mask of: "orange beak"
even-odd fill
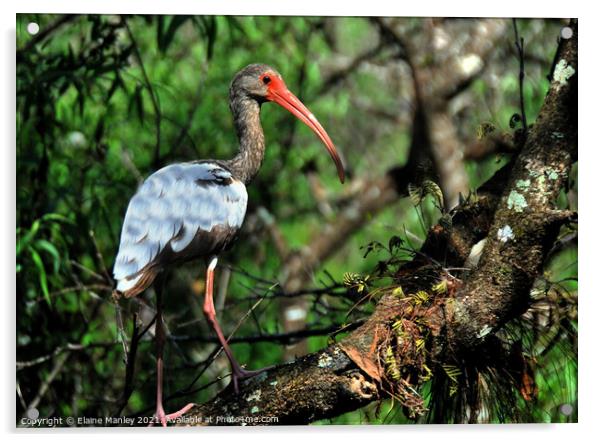
[[[293,93],[289,91],[284,82],[281,78],[274,76],[268,86],[267,99],[278,104],[290,112],[305,124],[312,129],[324,144],[328,152],[335,163],[340,181],[344,184],[345,174],[344,167],[332,140],[316,118],[298,98]]]

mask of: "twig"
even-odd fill
[[[206,69],[203,69],[203,75],[200,76],[199,83],[197,87],[197,90],[192,100],[187,116],[186,123],[180,129],[180,131],[170,151],[170,155],[179,150],[188,134],[188,132],[192,124],[193,119],[197,109],[201,102],[203,88],[203,84],[205,80]]]
[[[136,179],[139,185],[144,181],[144,177],[138,168],[133,161],[131,156],[129,150],[123,148],[121,157],[123,165],[129,170]]]
[[[93,293],[93,290],[97,290],[107,292],[111,292],[113,287],[103,284],[90,284],[81,286],[80,285],[67,287],[49,293],[50,298],[57,297],[69,293],[80,291],[83,289],[88,293],[90,293],[94,299],[104,299]],[[34,300],[37,303],[46,302],[46,298],[44,296],[40,296]]]
[[[110,275],[106,267],[104,262],[104,258],[96,240],[95,235],[92,229],[88,232],[95,250],[96,257],[99,263],[102,272],[106,278],[106,282],[110,285],[114,282]]]
[[[35,397],[29,404],[26,409],[32,409],[37,407],[44,396],[48,390],[50,386],[56,377],[60,373],[64,366],[70,354],[71,353],[64,353],[57,358],[51,372],[45,380],[40,386],[39,390]]]
[[[176,392],[164,399],[164,401],[166,404],[169,400],[189,394],[193,392],[192,388],[193,388],[196,383],[207,370],[214,360],[215,360],[216,356],[220,350],[220,347],[215,347],[211,352],[206,359],[197,365],[202,367],[201,369],[194,378],[189,384],[188,386]],[[221,376],[219,379],[221,380]]]
[[[126,333],[122,315],[122,310],[117,300],[114,296],[113,299],[115,311],[115,315],[117,327],[118,339],[122,344],[123,348],[124,355],[124,359],[127,365],[127,358],[129,353],[129,349],[126,337],[127,335]]]
[[[16,361],[16,367],[17,371],[26,368],[38,365],[43,363],[64,352],[70,352],[83,351],[96,348],[109,348],[117,344],[114,342],[102,342],[98,343],[91,343],[86,345],[69,343],[58,347],[50,353],[27,361]]]
[[[132,44],[134,54],[142,72],[146,88],[148,89],[154,111],[156,134],[156,141],[153,164],[156,168],[160,162],[161,131],[161,113],[159,103],[147,73],[135,38],[127,22],[126,18],[122,14],[121,20],[127,32]]]
[[[523,127],[525,132],[524,136],[526,137],[527,129],[527,123],[524,103],[523,86],[525,73],[524,66],[524,40],[521,36],[520,41],[517,27],[517,23],[515,18],[512,18],[515,37],[515,46],[517,50],[518,54],[519,62],[519,90],[520,100],[521,118]]]
[[[320,96],[325,94],[332,88],[338,84],[355,71],[364,63],[376,57],[388,46],[388,42],[381,40],[376,46],[363,52],[349,62],[346,66],[331,73],[324,81],[320,89],[316,95]]]
[[[104,283],[106,283],[105,279],[102,275],[97,273],[74,260],[70,260],[70,264],[71,264],[89,274],[93,277],[100,281]]]
[[[273,342],[281,344],[289,344],[308,337],[317,336],[322,336],[343,331],[351,331],[363,324],[364,320],[358,320],[348,324],[336,324],[331,326],[320,328],[311,328],[282,333],[253,335],[249,336],[232,337],[227,340],[231,344],[244,343]],[[169,338],[181,342],[189,341],[211,343],[218,343],[217,338],[207,336],[173,335]]]
[[[561,47],[561,43],[562,39],[558,37],[557,41],[557,45],[556,49],[550,68],[549,72],[546,76],[546,79],[551,83],[553,80],[553,75],[557,64],[559,60],[560,51]]]
[[[20,404],[25,411],[27,408],[27,406],[25,400],[24,400],[20,385],[20,383],[17,379],[16,385],[16,389],[17,395],[19,399]]]
[[[126,407],[130,397],[134,390],[134,384],[135,362],[138,345],[141,338],[155,321],[157,317],[151,321],[149,323],[142,332],[138,333],[138,323],[137,314],[133,312],[132,317],[133,330],[129,353],[127,353],[127,358],[125,379],[122,396],[119,400],[117,410],[114,416],[119,416],[125,407]]]
[[[249,296],[237,299],[236,302],[247,301],[253,301],[259,298],[266,299],[266,300],[278,298],[291,298],[305,296],[314,296],[329,295],[337,297],[346,295],[347,291],[342,284],[337,283],[323,288],[312,288],[304,289],[288,292],[283,290],[273,291],[271,295],[259,296]],[[343,291],[336,291],[340,289]]]
[[[344,286],[336,281],[327,271],[324,271],[331,280],[331,285],[320,288],[308,288],[288,291],[281,289],[274,291],[273,288],[280,284],[278,282],[269,280],[253,274],[244,269],[230,265],[228,267],[234,272],[247,277],[257,282],[265,285],[263,291],[270,291],[271,295],[264,294],[253,296],[248,296],[243,298],[239,298],[236,302],[247,301],[254,301],[260,298],[268,300],[274,298],[288,297],[288,298],[311,295],[316,296],[325,295],[340,296],[344,296],[347,292]],[[343,291],[336,291],[340,289]]]
[[[547,259],[548,263],[554,256],[570,247],[577,247],[578,235],[576,231],[575,232],[571,232],[557,239],[555,243],[548,253]]]

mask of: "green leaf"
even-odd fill
[[[41,224],[40,220],[35,220],[32,225],[28,232],[20,239],[17,239],[16,250],[17,257],[25,247],[26,248],[33,239],[39,230]]]
[[[135,112],[141,125],[144,124],[144,103],[142,94],[144,87],[139,83],[136,87],[128,105],[128,116]]]
[[[157,42],[157,46],[162,52],[165,31],[164,30],[164,26],[165,16],[161,15],[157,16],[157,25],[156,23],[157,33],[156,38]]]
[[[395,235],[389,239],[389,251],[392,253],[394,249],[395,249],[399,248],[403,246],[403,241],[399,236]]]
[[[44,239],[40,239],[35,242],[36,248],[44,250],[50,254],[54,258],[53,263],[53,268],[55,275],[59,269],[61,260],[59,252],[53,244],[48,241]]]
[[[39,276],[39,282],[44,296],[48,304],[51,305],[51,300],[49,291],[48,287],[46,271],[41,257],[33,248],[30,251],[32,259],[35,265],[38,270]]]
[[[44,215],[40,218],[40,219],[44,221],[53,221],[62,222],[70,224],[74,224],[72,220],[60,214],[56,213],[48,213]]]
[[[365,258],[371,253],[374,251],[378,251],[386,249],[385,248],[380,242],[376,241],[371,241],[365,246],[360,247],[360,249],[364,249],[365,250],[364,257]]]
[[[94,340],[94,338],[93,333],[85,333],[81,341],[81,345],[86,346],[90,345]]]
[[[167,29],[163,34],[161,39],[159,43],[159,48],[161,52],[165,53],[173,40],[176,32],[186,21],[190,19],[190,16],[182,15],[176,15],[171,21]]]
[[[243,27],[238,20],[237,17],[231,16],[224,16],[225,19],[228,26],[228,28],[230,39],[234,39],[237,34],[243,37],[246,37],[246,33]]]

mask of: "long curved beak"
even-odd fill
[[[275,78],[268,87],[266,98],[278,104],[289,111],[305,124],[312,129],[324,144],[328,152],[335,163],[340,181],[344,183],[345,177],[345,173],[343,165],[334,144],[325,130],[313,114],[307,108],[293,93],[289,91],[284,82],[279,78]]]

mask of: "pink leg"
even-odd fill
[[[255,376],[267,369],[255,370],[251,371],[243,369],[234,357],[221,329],[217,321],[213,298],[213,293],[214,271],[217,264],[217,257],[213,257],[210,262],[207,268],[205,297],[204,304],[204,313],[208,321],[216,333],[219,340],[230,363],[232,372],[231,377],[233,386],[235,393],[239,393],[239,380],[241,380]]]
[[[157,293],[157,314],[155,326],[156,349],[157,369],[157,395],[156,399],[157,403],[156,411],[154,417],[160,422],[163,427],[166,427],[168,421],[177,419],[193,407],[193,403],[188,404],[180,410],[174,413],[166,414],[163,407],[162,400],[163,370],[163,352],[165,340],[165,331],[162,316],[162,295],[161,290],[162,292],[163,287],[159,287]]]

